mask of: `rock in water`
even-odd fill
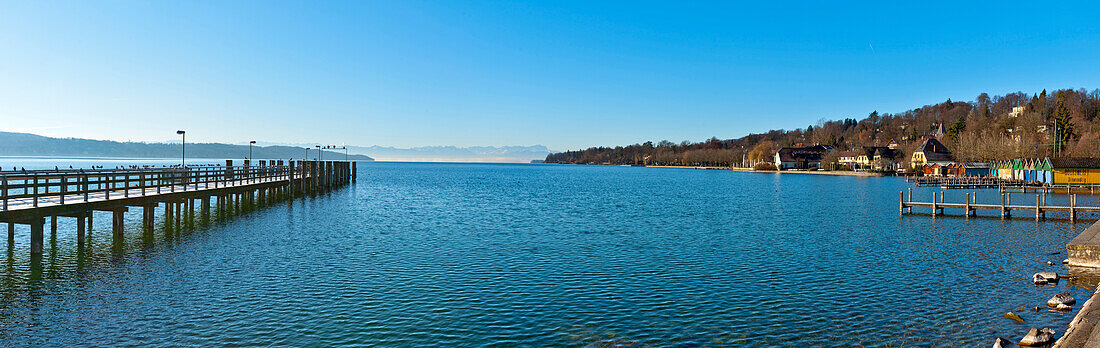
[[[1053,340],[1054,331],[1048,328],[1044,328],[1040,330],[1032,328],[1018,344],[1022,346],[1035,346],[1050,344]]]
[[[1057,273],[1051,272],[1040,272],[1033,275],[1033,283],[1037,284],[1056,283],[1058,279]]]
[[[1049,261],[1047,263],[1048,266],[1053,266],[1054,264],[1053,262]]]
[[[1059,293],[1047,301],[1047,305],[1050,307],[1056,307],[1061,304],[1063,304],[1071,306],[1075,304],[1076,300],[1068,293]]]
[[[996,338],[995,342],[992,347],[995,348],[1014,348],[1019,347],[1018,345],[1009,340],[1002,337],[997,337],[999,338]]]
[[[1055,308],[1056,310],[1061,311],[1068,311],[1072,310],[1072,306],[1065,304],[1058,304]]]
[[[1025,323],[1025,322],[1019,315],[1012,312],[1007,312],[1007,313],[1003,315],[1003,317],[1014,320],[1021,323]]]

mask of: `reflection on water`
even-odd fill
[[[1077,288],[1091,289],[1095,289],[1100,282],[1100,269],[1084,267],[1068,267],[1068,274],[1070,277],[1067,285]]]
[[[808,346],[987,346],[995,336],[1019,337],[1031,327],[1064,328],[1074,314],[1032,310],[1057,292],[1070,291],[1083,303],[1097,278],[1061,266],[1066,242],[1089,225],[1054,219],[1044,221],[898,215],[897,194],[908,187],[899,178],[868,178],[621,167],[527,165],[370,163],[359,166],[359,183],[320,196],[288,202],[176,230],[162,221],[154,231],[141,232],[139,208],[128,213],[125,240],[112,239],[109,214],[97,214],[85,248],[77,248],[72,218],[61,218],[56,236],[48,234],[43,259],[30,261],[26,227],[21,226],[5,255],[0,288],[0,345],[310,345],[369,344],[393,346],[519,345],[626,346]],[[1053,286],[1033,286],[1032,273],[1050,270],[1077,277]],[[1009,310],[1022,314],[1026,325],[1000,317]],[[965,191],[947,191],[947,200],[961,201]],[[979,192],[979,201],[999,199],[997,192]],[[930,198],[933,188],[918,188],[913,195]]]

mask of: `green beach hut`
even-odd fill
[[[1012,179],[1017,180],[1023,180],[1023,172],[1024,164],[1022,159],[1013,159],[1012,162]]]

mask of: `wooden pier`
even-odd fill
[[[1033,185],[1011,186],[1012,185],[1003,186],[998,189],[1002,192],[1016,191],[1023,192],[1030,192],[1059,193],[1072,194],[1076,193],[1089,194],[1096,194],[1098,190],[1097,185],[1081,185],[1063,184],[1055,185],[1051,184],[1041,185],[1042,186]]]
[[[1008,184],[1005,180],[991,177],[940,177],[924,176],[922,177],[915,177],[911,180],[916,187],[925,186],[939,186],[945,188],[995,188],[1003,185]]]
[[[209,218],[212,206],[219,214],[240,209],[242,204],[270,203],[303,195],[319,193],[356,181],[356,162],[328,161],[261,161],[255,166],[244,160],[244,166],[234,166],[232,160],[227,160],[225,166],[195,166],[164,168],[102,169],[94,170],[80,169],[17,171],[0,171],[0,223],[7,223],[9,245],[14,242],[15,224],[30,225],[30,250],[32,257],[41,256],[46,218],[50,220],[51,232],[56,232],[59,217],[75,218],[78,246],[85,242],[85,230],[92,226],[92,211],[112,212],[112,231],[116,239],[122,239],[124,230],[124,215],[131,208],[141,208],[143,230],[152,231],[157,208],[163,206],[164,219],[178,226],[182,215],[194,216],[196,208],[204,221]]]
[[[1034,213],[1035,220],[1045,218],[1047,212],[1055,211],[1068,213],[1070,222],[1076,222],[1078,213],[1085,212],[1100,212],[1100,207],[1090,206],[1077,206],[1077,195],[1070,195],[1069,205],[1063,206],[1047,205],[1045,195],[1036,194],[1034,205],[1012,204],[1012,193],[1001,193],[1001,202],[997,204],[982,204],[977,202],[977,195],[973,193],[966,193],[966,203],[950,203],[944,202],[944,194],[933,192],[931,202],[920,202],[912,200],[912,190],[909,190],[908,198],[904,191],[900,192],[899,214],[912,213],[913,207],[926,207],[931,208],[932,216],[945,215],[945,209],[959,209],[968,217],[977,214],[977,210],[988,210],[999,211],[1002,219],[1011,218],[1013,211]]]
[[[906,182],[912,182],[916,187],[927,186],[938,186],[944,189],[967,189],[996,188],[1001,192],[1015,191],[1026,192],[1065,193],[1069,194],[1076,193],[1084,193],[1095,194],[1100,185],[1074,184],[1056,184],[1031,182],[1020,180],[1012,180],[989,177],[916,177],[910,178],[906,177]]]

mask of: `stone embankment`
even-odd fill
[[[1097,287],[1092,296],[1081,307],[1070,323],[1065,334],[1054,343],[1053,347],[1065,348],[1078,347],[1100,347],[1100,330],[1096,330],[1097,324],[1100,320],[1100,294],[1100,287]],[[1096,222],[1067,244],[1068,265],[1072,267],[1086,267],[1095,268],[1100,267],[1100,222]],[[1057,297],[1050,300],[1056,303],[1059,299]]]

